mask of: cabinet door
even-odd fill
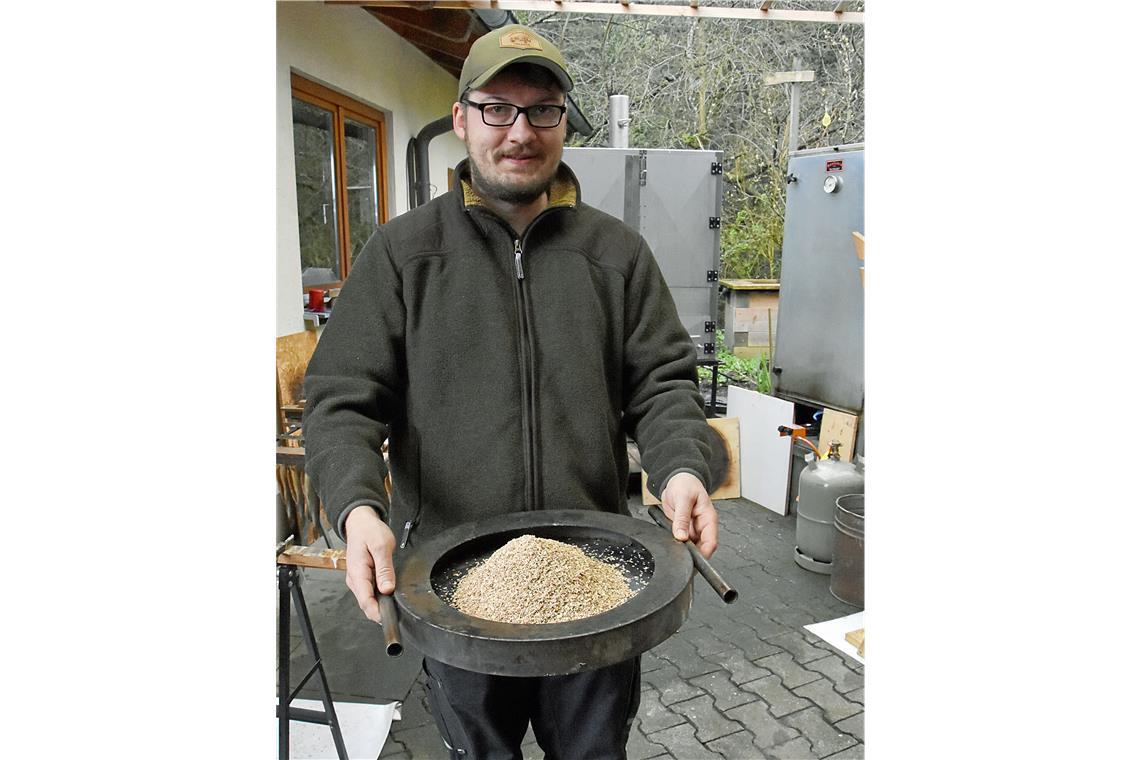
[[[788,173],[796,178],[787,188],[779,300],[780,317],[773,360],[773,393],[786,399],[858,414],[862,410],[864,391],[864,293],[851,232],[864,232],[863,151],[825,151],[791,157]]]
[[[704,345],[715,343],[715,332],[706,331],[706,323],[715,321],[718,280],[709,280],[709,272],[718,270],[720,237],[719,227],[710,225],[710,218],[719,218],[721,201],[721,176],[712,174],[712,163],[720,161],[720,153],[713,151],[617,149],[612,148],[567,148],[563,158],[576,174],[582,187],[583,201],[621,220],[641,233],[650,247],[661,269],[683,324],[702,356]]]
[[[677,307],[683,325],[698,346],[715,342],[715,331],[705,331],[705,322],[715,322],[718,278],[709,279],[709,272],[719,270],[720,229],[711,219],[720,219],[721,175],[712,173],[712,164],[720,160],[718,152],[690,150],[648,150],[646,161],[646,185],[641,190],[641,231],[656,256]]]

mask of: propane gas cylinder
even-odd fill
[[[864,477],[862,460],[855,464],[841,461],[839,454],[840,442],[834,441],[830,444],[827,459],[813,460],[801,472],[798,491],[795,560],[802,567],[811,571],[826,574],[831,573],[834,544],[834,515],[838,497],[848,494],[864,492]]]

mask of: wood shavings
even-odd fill
[[[577,546],[528,534],[511,540],[478,565],[470,569],[457,585],[451,604],[464,613],[484,619],[517,624],[541,624],[571,621],[599,614],[618,606],[634,595],[620,570],[611,565],[588,556]]]

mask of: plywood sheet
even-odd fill
[[[858,232],[852,232],[856,254],[859,261],[858,271],[861,279],[861,283],[865,285],[864,263],[865,259],[865,240],[863,235]]]
[[[839,441],[840,445],[839,453],[841,461],[850,462],[853,456],[858,424],[858,416],[830,409],[825,409],[821,423],[819,438],[819,448],[821,453],[826,456],[832,441]]]
[[[289,430],[289,418],[283,407],[296,405],[303,400],[303,381],[308,364],[315,349],[318,337],[316,330],[305,330],[298,333],[283,336],[276,338],[276,395],[278,410],[278,434]]]
[[[727,414],[739,420],[741,491],[742,496],[780,515],[787,515],[787,498],[791,466],[791,438],[778,436],[778,426],[794,424],[794,403],[734,386],[728,388]]]
[[[739,426],[737,418],[714,418],[708,420],[709,425],[719,434],[729,455],[728,471],[725,480],[710,496],[712,500],[737,498],[741,497],[740,468]],[[648,505],[660,504],[659,500],[650,492],[647,486],[648,475],[643,470],[641,479],[643,504]]]
[[[317,342],[317,332],[312,330],[307,330],[297,333],[276,338],[277,370],[277,378],[279,398],[279,404],[295,404],[303,398],[302,388],[304,376]]]

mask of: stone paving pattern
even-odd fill
[[[717,501],[720,518],[720,545],[712,562],[741,595],[734,605],[725,605],[701,578],[696,578],[694,600],[689,619],[673,637],[642,656],[642,701],[627,749],[629,760],[777,759],[799,760],[863,758],[863,667],[803,629],[804,625],[840,617],[858,611],[829,595],[828,577],[803,570],[793,560],[795,516],[781,517],[744,499]],[[415,680],[380,757],[386,760],[441,759],[447,756],[428,709],[422,682]],[[544,756],[530,731],[522,748],[525,760],[539,760]],[[635,515],[648,519],[638,497],[631,498],[630,509]]]

